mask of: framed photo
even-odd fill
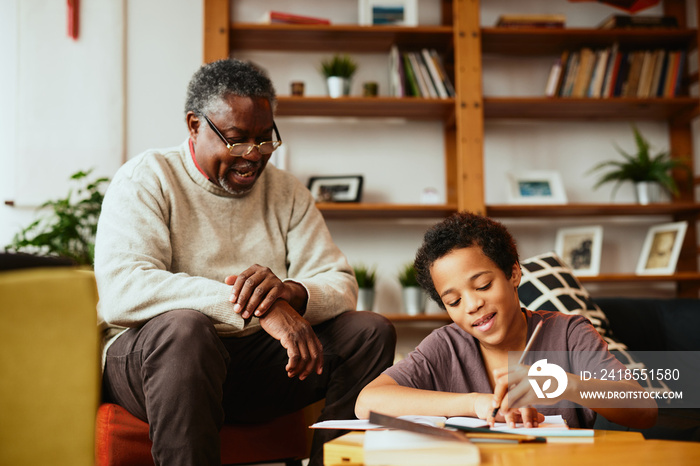
[[[558,229],[556,238],[555,249],[558,256],[564,260],[572,269],[575,276],[594,276],[599,274],[602,246],[602,242],[603,230],[602,226],[587,226],[589,227],[566,228]]]
[[[350,176],[319,176],[310,178],[308,184],[309,189],[316,202],[360,202],[361,198],[363,181],[363,176],[356,175]]]
[[[382,25],[405,26],[415,26],[418,24],[417,17],[417,0],[358,0],[359,4],[359,25]]]
[[[512,204],[566,204],[567,200],[562,181],[559,173],[555,171],[520,171],[518,172],[509,172],[509,202]]]
[[[687,222],[683,221],[658,225],[651,227],[648,232],[643,245],[642,252],[637,267],[636,273],[639,275],[652,274],[656,275],[673,274],[675,271],[681,248],[687,228]]]

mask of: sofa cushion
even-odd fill
[[[572,270],[553,252],[549,252],[521,261],[522,279],[518,292],[521,304],[532,310],[540,310],[557,311],[569,314],[583,315],[588,319],[607,343],[609,351],[629,369],[641,369],[645,367],[644,363],[636,359],[628,350],[627,346],[617,339],[613,334],[608,320],[604,312],[594,302],[587,291],[573,274]],[[647,390],[668,391],[669,387],[662,381],[654,380],[639,381]]]

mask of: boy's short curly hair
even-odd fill
[[[458,212],[432,227],[425,233],[423,243],[417,252],[414,264],[419,284],[441,308],[445,308],[435,287],[431,275],[430,270],[434,262],[454,250],[474,246],[478,246],[488,258],[492,260],[504,273],[507,278],[511,278],[513,265],[519,262],[518,252],[514,238],[502,224],[494,220],[468,212]]]
[[[267,98],[274,112],[276,105],[276,96],[274,86],[265,72],[251,63],[235,59],[222,59],[201,66],[193,75],[188,85],[185,106],[185,114],[191,111],[198,116],[202,116],[210,112],[211,108],[229,95],[234,95],[242,97],[258,97]]]

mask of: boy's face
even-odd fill
[[[517,332],[518,324],[522,325],[523,319],[517,294],[517,290],[521,277],[520,265],[515,263],[509,280],[500,268],[483,253],[480,247],[474,246],[454,250],[434,262],[430,270],[434,285],[451,319],[467,332],[479,340],[484,347],[502,347],[520,343],[510,340]]]

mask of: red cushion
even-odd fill
[[[220,433],[221,439],[221,454],[222,464],[228,464],[273,461],[288,458],[303,458],[307,453],[304,413],[300,410],[265,423],[248,425],[224,425]],[[104,403],[98,408],[96,427],[96,466],[150,466],[154,464],[150,452],[152,444],[149,438],[149,426],[116,404]]]

